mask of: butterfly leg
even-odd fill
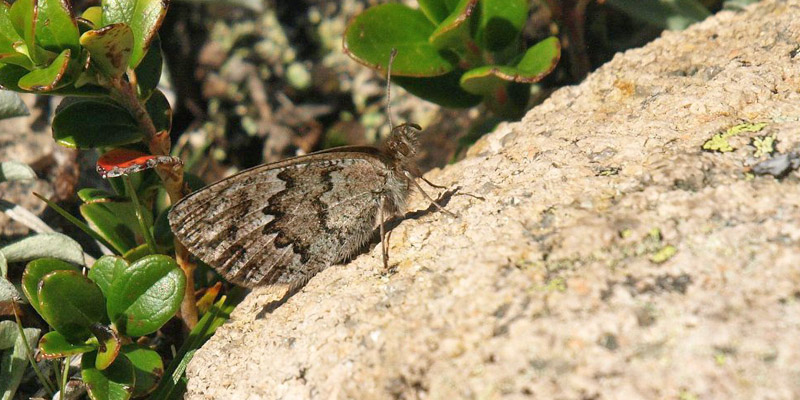
[[[382,251],[382,257],[384,268],[388,270],[388,248],[387,237],[385,227],[385,203],[386,199],[385,195],[380,195],[378,200],[379,204],[379,210],[380,238],[381,245]]]
[[[440,205],[432,198],[425,191],[416,181],[414,178],[415,177],[406,171],[405,174],[409,181],[422,193],[425,198],[429,201],[440,211],[452,217],[457,218],[455,214],[447,210]],[[423,178],[426,183],[430,184],[431,183]],[[441,187],[439,186],[431,185],[435,187]]]

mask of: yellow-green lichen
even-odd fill
[[[650,260],[655,263],[662,263],[667,261],[677,253],[677,248],[671,245],[666,245],[660,249],[650,257]]]
[[[755,158],[759,158],[765,155],[771,154],[774,152],[775,136],[763,136],[754,138],[752,145],[756,148],[754,155]]]
[[[744,132],[758,132],[768,125],[766,123],[761,123],[743,123],[729,128],[724,132],[716,134],[710,139],[705,142],[702,147],[705,151],[730,152],[735,150],[729,142],[730,138]]]

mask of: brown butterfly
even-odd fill
[[[196,256],[213,267],[230,282],[247,287],[275,284],[301,285],[322,269],[351,256],[369,240],[376,224],[380,226],[384,263],[387,263],[384,221],[403,209],[411,187],[421,188],[415,179],[421,176],[412,158],[416,151],[419,125],[403,124],[394,128],[384,147],[347,146],[318,152],[256,167],[219,181],[189,195],[175,205],[169,215],[169,222],[178,239]],[[426,180],[432,187],[443,188]]]
[[[441,209],[422,189],[415,179],[420,178],[433,187],[442,188],[424,179],[413,160],[418,145],[417,136],[421,128],[414,124],[403,124],[393,128],[383,147],[350,146],[331,149],[260,166],[238,173],[191,194],[175,204],[169,215],[169,222],[177,238],[197,257],[214,268],[230,282],[247,287],[281,284],[294,288],[301,285],[324,268],[349,258],[368,241],[377,224],[380,228],[384,265],[388,263],[384,224],[387,218],[403,210],[411,187],[416,187],[434,204]]]

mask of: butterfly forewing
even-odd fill
[[[257,167],[211,185],[188,196],[174,206],[169,216],[170,224],[178,239],[196,256],[213,267],[231,282],[248,287],[278,283],[293,285],[304,282],[320,270],[351,255],[366,242],[374,228],[382,200],[397,198],[396,192],[407,192],[407,182],[398,176],[381,156],[367,152],[338,151],[321,153]],[[388,204],[393,209],[400,204]]]

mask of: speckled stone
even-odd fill
[[[403,221],[390,235],[391,270],[383,271],[379,246],[350,263],[321,272],[301,291],[271,313],[262,312],[271,295],[255,291],[189,364],[188,399],[452,399],[457,398],[658,399],[800,399],[800,174],[793,172],[781,179],[748,173],[757,160],[754,138],[774,135],[776,152],[785,153],[800,145],[800,0],[766,0],[742,13],[723,12],[685,31],[668,33],[648,46],[620,54],[578,86],[563,88],[517,123],[503,125],[477,143],[463,161],[428,174],[429,179],[484,197],[452,196],[447,206],[459,219],[434,212]],[[763,131],[742,133],[729,140],[734,152],[705,152],[701,146],[714,135],[742,122],[768,122]],[[412,202],[412,211],[428,207],[419,195]]]

